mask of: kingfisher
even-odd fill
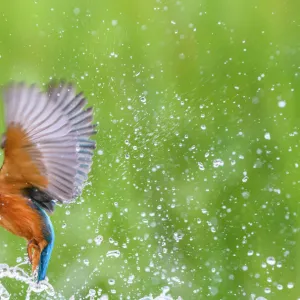
[[[6,131],[3,135],[1,145],[4,152],[4,159],[0,174],[0,225],[10,232],[25,239],[27,243],[27,251],[33,274],[38,282],[45,280],[48,267],[54,243],[54,230],[49,216],[53,213],[56,203],[68,204],[72,202],[81,194],[91,169],[93,153],[97,143],[90,137],[97,132],[93,123],[93,112],[92,107],[86,108],[87,101],[82,93],[77,94],[75,88],[72,84],[63,82],[50,83],[46,91],[42,91],[38,86],[12,82],[4,87],[3,95]]]

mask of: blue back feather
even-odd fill
[[[38,274],[38,282],[44,280],[46,276],[46,274],[51,256],[51,254],[53,249],[55,236],[54,235],[54,230],[50,219],[46,212],[38,205],[34,202],[34,208],[38,211],[42,218],[44,222],[43,226],[43,231],[44,237],[48,244],[44,249],[41,254],[39,265]]]

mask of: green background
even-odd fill
[[[44,85],[51,79],[64,79],[75,83],[79,91],[83,91],[95,109],[95,119],[98,123],[97,145],[92,172],[86,190],[74,205],[57,208],[52,218],[56,234],[56,242],[48,273],[49,280],[61,297],[78,299],[86,297],[91,289],[112,299],[138,299],[151,294],[156,297],[167,285],[173,298],[196,299],[294,299],[300,298],[299,203],[300,171],[299,167],[300,73],[300,3],[296,1],[212,1],[191,0],[39,1],[18,1],[1,1],[0,9],[0,83],[17,80]],[[13,266],[26,258],[26,242],[1,229],[0,262]],[[11,299],[24,299],[28,285],[6,278],[0,281],[11,294]],[[119,257],[107,257],[107,251],[120,251]],[[23,265],[26,272],[30,273],[30,265]],[[32,297],[38,299],[47,295],[43,293]],[[100,235],[104,242],[97,243]]]

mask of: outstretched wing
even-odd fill
[[[0,173],[0,179],[10,192],[21,192],[25,189],[36,188],[47,194],[50,198],[55,199],[63,203],[72,201],[80,194],[91,167],[93,151],[96,143],[89,137],[95,133],[95,127],[92,123],[92,108],[84,108],[87,102],[81,93],[76,95],[74,87],[70,84],[61,83],[57,86],[53,86],[45,93],[34,85],[28,86],[22,83],[13,83],[6,88],[4,93],[5,121],[7,129],[2,142],[5,156],[3,166]]]

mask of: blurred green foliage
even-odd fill
[[[185,299],[296,299],[299,295],[299,205],[299,70],[300,66],[299,13],[300,3],[295,1],[204,1],[200,0],[96,1],[16,1],[1,2],[0,39],[0,81],[2,85],[11,80],[19,80],[42,85],[55,78],[74,82],[85,94],[94,108],[99,131],[96,137],[98,146],[89,183],[78,202],[68,207],[58,207],[52,217],[56,233],[56,242],[48,274],[50,282],[63,297],[84,298],[92,288],[99,294],[107,294],[110,299],[137,299],[150,294],[157,296],[166,285],[175,299],[179,296]],[[12,265],[26,257],[26,243],[1,229],[0,262]],[[2,283],[12,294],[11,299],[23,299],[27,286],[5,278]],[[120,257],[107,257],[107,251],[120,250]],[[103,236],[103,242],[98,245],[99,236]]]

